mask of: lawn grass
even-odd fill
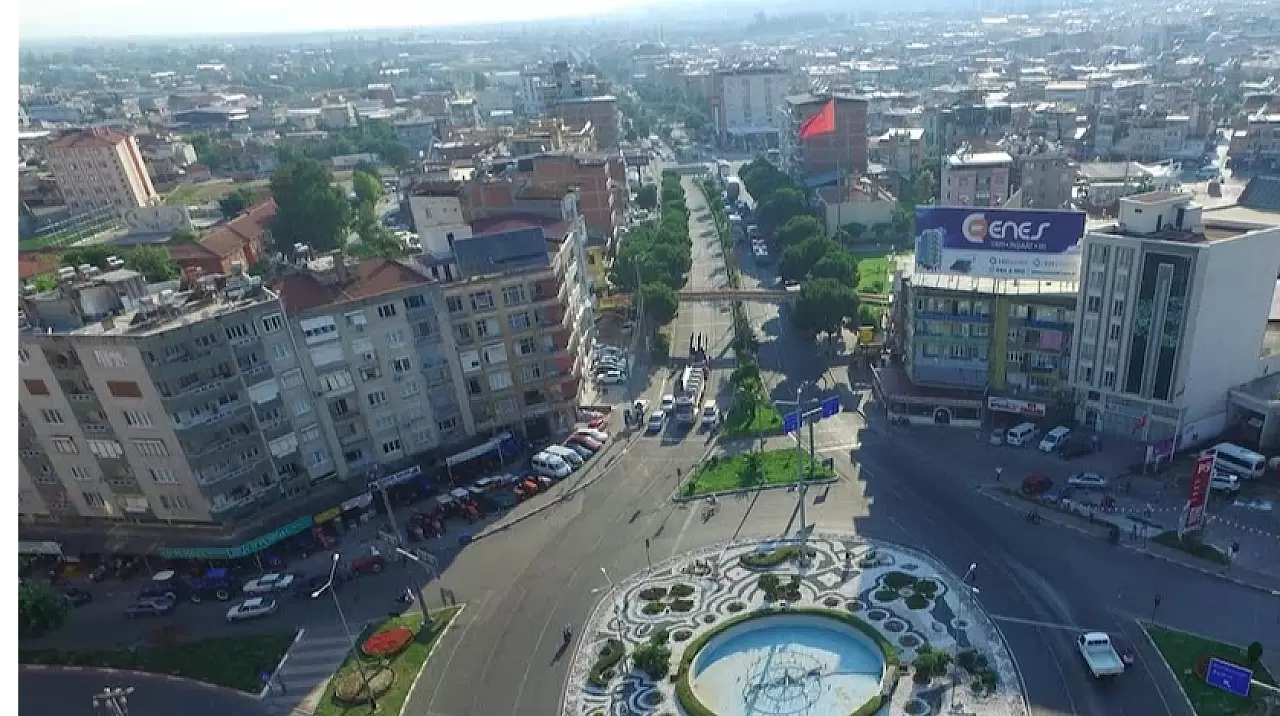
[[[198,206],[217,201],[238,189],[246,186],[254,190],[255,196],[259,201],[266,192],[266,184],[260,181],[250,182],[224,182],[214,181],[195,184],[182,184],[177,187],[166,196],[164,201],[165,205]]]
[[[1262,702],[1259,696],[1243,698],[1208,685],[1196,673],[1197,661],[1202,657],[1214,657],[1237,664],[1245,663],[1245,650],[1239,647],[1207,639],[1191,634],[1146,623],[1145,628],[1182,686],[1198,716],[1240,716],[1257,713],[1257,704]],[[1274,677],[1259,663],[1253,669],[1253,679],[1275,685]]]
[[[273,671],[293,642],[296,632],[292,631],[275,632],[220,638],[161,646],[145,646],[133,651],[127,649],[94,651],[47,649],[20,650],[19,663],[125,669],[178,676],[249,692],[257,692],[262,686],[261,673]]]
[[[699,466],[681,488],[681,494],[690,497],[732,490],[789,484],[797,481],[797,473],[802,464],[806,477],[809,471],[809,455],[799,455],[794,449],[783,449],[756,453],[746,453],[725,458],[710,458]],[[813,479],[825,479],[834,477],[833,471],[823,466],[819,457],[813,468]],[[749,466],[752,455],[758,455],[760,465],[759,474],[753,476]]]
[[[1211,545],[1206,544],[1195,539],[1181,539],[1176,531],[1167,531],[1159,534],[1152,540],[1158,544],[1181,551],[1195,557],[1221,565],[1226,565],[1229,561],[1228,557],[1221,551]]]
[[[412,685],[418,674],[423,668],[433,646],[460,610],[457,606],[431,610],[434,625],[428,633],[423,633],[402,652],[391,659],[389,665],[396,676],[390,690],[377,699],[378,714],[399,714],[408,697]],[[312,716],[366,716],[375,713],[368,703],[349,705],[337,701],[332,697],[336,681],[331,679]],[[397,627],[406,627],[416,631],[422,626],[423,621],[421,613],[416,607],[402,615],[388,618],[364,631],[359,638],[359,643],[378,632]],[[348,667],[354,667],[357,659],[373,667],[382,661],[355,653],[348,656],[337,673]]]
[[[726,415],[722,431],[725,438],[754,437],[780,434],[782,429],[782,416],[772,403],[762,402],[756,405],[753,412],[751,405],[745,405],[735,401]]]
[[[889,290],[889,270],[894,254],[890,248],[879,251],[865,253],[855,252],[854,257],[857,262],[857,282],[856,291],[862,293],[887,294]]]

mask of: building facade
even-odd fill
[[[598,148],[603,151],[616,150],[619,145],[620,136],[619,117],[616,98],[612,94],[586,97],[565,97],[558,100],[555,105],[555,115],[571,127],[580,127],[590,123],[594,129]]]
[[[716,70],[711,77],[712,86],[709,100],[710,112],[716,131],[718,142],[725,146],[765,148],[777,146],[777,132],[784,117],[779,111],[790,91],[790,76],[786,69],[767,64],[745,64]]]
[[[1014,182],[1020,193],[1020,207],[1030,209],[1061,209],[1070,205],[1075,175],[1065,154],[1059,151],[1048,150],[1019,155],[1016,159],[1015,168],[1016,178]]]
[[[159,201],[136,140],[131,136],[106,128],[95,128],[64,136],[50,144],[47,150],[48,163],[71,214],[80,214],[110,208],[124,210],[153,205]]]
[[[944,160],[942,167],[940,204],[946,206],[1000,207],[1010,199],[1010,177],[1014,161],[1006,151],[993,149],[978,149],[967,145]]]
[[[833,181],[837,173],[843,176],[866,174],[868,145],[866,131],[867,101],[859,97],[841,94],[833,95],[836,101],[835,116],[836,131],[802,140],[797,135],[804,122],[821,110],[833,96],[806,94],[788,96],[781,109],[784,115],[780,128],[780,154],[783,170],[795,177],[803,178],[830,175]]]

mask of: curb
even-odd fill
[[[703,493],[696,496],[672,496],[671,500],[679,504],[685,504],[698,501],[710,496],[719,497],[753,493],[767,490],[792,489],[800,485],[812,486],[817,485],[830,485],[840,481],[842,477],[836,477],[785,483],[708,493]]]
[[[1135,617],[1133,620],[1154,652],[1160,656],[1160,662],[1164,667],[1167,673],[1178,689],[1184,700],[1188,713],[1196,714],[1196,710],[1177,675],[1169,664],[1149,633],[1145,625],[1139,618]]]
[[[399,711],[399,716],[404,716],[414,693],[427,666],[455,623],[465,610],[466,606],[465,601],[452,616],[429,651],[417,673],[411,683],[405,699]]]
[[[1239,586],[1257,590],[1276,596],[1280,596],[1280,590],[1276,590],[1269,587],[1246,580],[1178,558],[1173,557],[1142,547],[1122,543],[1115,546],[1125,549],[1189,569]],[[1072,524],[1049,516],[1048,520],[1054,524],[1090,537],[1100,537],[1082,526]],[[1019,509],[983,487],[977,487],[978,493],[997,503],[1010,509]]]
[[[191,678],[129,669],[52,665],[37,665],[19,664],[19,670],[41,673],[74,673],[128,676],[161,679],[176,683],[222,692],[254,700],[259,700],[260,696],[233,688],[201,681]]]
[[[283,667],[287,661],[292,651],[302,639],[307,631],[306,628],[300,628],[295,636],[294,640],[271,672],[270,677],[257,694],[252,696],[255,700],[262,700],[272,692],[271,683],[275,680],[278,673]]]

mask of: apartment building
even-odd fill
[[[1245,128],[1235,130],[1230,140],[1229,152],[1232,169],[1270,172],[1280,165],[1280,113],[1269,114],[1264,111],[1249,117]]]
[[[46,151],[48,164],[72,215],[113,208],[121,211],[155,204],[159,200],[150,178],[143,156],[134,137],[108,128],[95,128],[66,135],[51,143]]]
[[[790,75],[786,69],[767,63],[744,63],[716,70],[711,76],[711,93],[708,99],[711,117],[716,130],[717,140],[720,145],[744,148],[776,148],[778,141],[777,133],[784,117],[779,111],[790,90]]]
[[[883,134],[873,138],[870,147],[871,160],[881,164],[892,174],[901,180],[910,178],[923,167],[926,156],[924,144],[924,128],[890,128]]]
[[[127,522],[148,525],[228,525],[309,491],[311,482],[332,472],[332,462],[308,462],[302,449],[307,413],[285,405],[273,360],[282,353],[295,353],[278,297],[256,279],[237,272],[230,276],[202,276],[186,290],[149,294],[141,276],[112,262],[108,269],[64,270],[57,288],[40,294],[29,290],[20,302],[26,325],[20,336],[20,478],[26,492],[19,513],[33,522],[54,521],[64,524]],[[271,336],[285,339],[275,349],[267,346]]]
[[[1227,420],[1227,391],[1280,368],[1268,321],[1280,269],[1280,226],[1259,220],[1258,212],[1233,207],[1205,212],[1190,196],[1172,192],[1155,192],[1122,198],[1117,222],[1088,230],[1083,243],[1084,261],[1078,298],[1080,317],[1072,351],[1072,382],[1077,394],[1077,418],[1094,429],[1155,442],[1177,439],[1179,446],[1220,433]]]
[[[820,95],[806,93],[787,97],[781,108],[784,116],[780,128],[780,156],[784,170],[796,178],[817,178],[827,176],[834,182],[837,172],[844,176],[866,174],[868,146],[866,128],[867,100],[848,94]],[[835,119],[836,131],[802,140],[798,138],[799,129],[804,122],[822,109],[833,96],[836,101]]]
[[[1191,116],[1184,114],[1172,114],[1160,112],[1140,112],[1104,107],[1098,112],[1093,133],[1093,149],[1095,154],[1107,158],[1142,161],[1159,161],[1183,157],[1194,159],[1200,156],[1204,148],[1203,140],[1192,141]]]
[[[1075,175],[1065,153],[1055,147],[1036,145],[1029,152],[1017,154],[1010,183],[1018,189],[1020,207],[1031,209],[1061,209],[1070,205]]]
[[[1070,374],[1070,352],[1076,313],[1076,284],[1064,282],[1019,282],[1001,282],[996,298],[992,329],[990,384],[989,396],[1016,401],[1017,413],[1044,416],[1061,412],[1062,404],[1071,405]],[[999,412],[1004,403],[988,401],[988,409]]]
[[[517,181],[523,181],[536,185],[564,187],[575,187],[578,193],[580,210],[584,219],[589,240],[609,244],[617,238],[617,230],[624,225],[629,203],[626,175],[626,167],[622,155],[601,153],[585,154],[553,153],[540,153],[508,160],[504,165],[503,175]]]
[[[945,159],[942,166],[940,205],[947,206],[999,207],[1009,200],[1011,192],[1011,175],[1014,159],[1005,151],[983,146],[964,145],[955,153]]]
[[[599,95],[582,97],[566,96],[555,101],[555,116],[571,127],[580,127],[590,124],[594,130],[598,148],[603,151],[618,149],[620,137],[619,116],[616,97],[612,95]]]

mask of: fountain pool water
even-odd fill
[[[719,716],[848,716],[878,693],[885,665],[880,649],[855,627],[831,618],[802,614],[776,614],[736,625],[713,637],[693,659],[691,674],[694,691],[701,702]]]

